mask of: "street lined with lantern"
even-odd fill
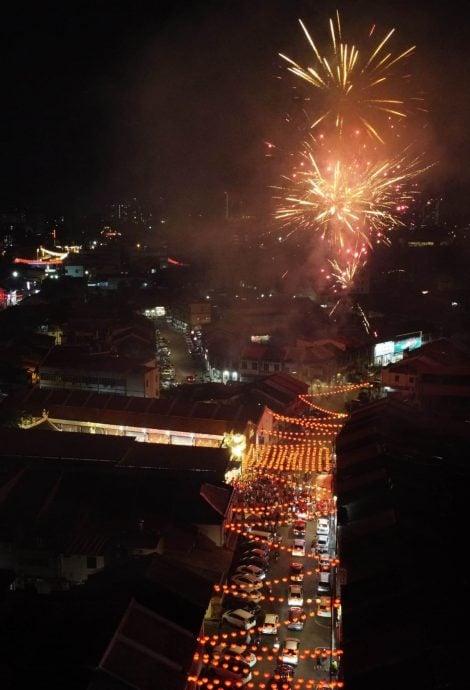
[[[232,566],[225,583],[214,588],[224,610],[217,633],[200,638],[201,649],[196,656],[203,669],[195,680],[196,687],[213,688],[252,688],[266,690],[310,690],[344,687],[338,672],[342,653],[337,647],[336,627],[341,617],[341,603],[337,593],[336,573],[340,563],[336,553],[336,504],[330,488],[334,459],[333,442],[347,415],[321,407],[312,402],[313,396],[299,396],[306,410],[305,416],[295,417],[271,413],[271,427],[259,431],[260,442],[246,448],[239,437],[225,442],[233,450],[242,448],[241,474],[232,481],[238,497],[233,512],[233,521],[224,527],[238,539]],[[321,392],[322,396],[348,393],[369,384],[345,386]]]

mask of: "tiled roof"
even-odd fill
[[[132,532],[137,525],[137,514],[148,528],[156,528],[162,521],[183,520],[190,524],[211,524],[220,527],[224,518],[220,511],[223,507],[222,495],[230,496],[230,486],[223,490],[222,480],[229,461],[228,449],[139,443],[132,439],[63,432],[3,429],[0,434],[0,462],[2,483],[0,487],[0,536],[7,542],[34,545],[38,539],[53,550],[68,555],[79,553],[90,555],[101,555],[110,538],[117,539],[121,531]],[[201,485],[205,485],[206,496],[201,495]],[[182,515],[180,506],[185,506]]]
[[[232,497],[233,489],[231,486],[217,486],[205,483],[201,486],[201,495],[221,516],[225,516],[227,508]]]
[[[41,416],[43,410],[47,410],[51,419],[60,419],[129,426],[139,428],[155,429],[190,432],[221,436],[226,432],[244,432],[248,421],[257,422],[263,410],[252,404],[247,404],[241,399],[228,403],[223,400],[203,402],[181,396],[167,399],[139,398],[64,389],[57,390],[34,387],[15,391],[6,403],[26,411],[35,416]]]
[[[187,630],[174,624],[145,607],[132,600],[126,613],[100,665],[100,669],[123,681],[133,688],[140,690],[153,690],[157,687],[167,690],[184,690],[186,678],[194,652],[195,639]]]
[[[123,373],[127,373],[138,370],[146,369],[135,361],[124,356],[119,356],[108,353],[89,353],[80,347],[74,346],[55,346],[50,350],[42,361],[39,368],[40,372],[49,369],[76,370],[84,370],[98,372],[113,372],[118,371]]]

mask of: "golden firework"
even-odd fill
[[[278,188],[282,192],[275,215],[291,232],[300,229],[316,232],[333,247],[343,250],[349,247],[353,249],[365,242],[371,248],[375,242],[389,243],[387,233],[392,229],[403,224],[399,215],[399,208],[408,205],[416,192],[410,181],[426,169],[418,156],[409,160],[407,150],[395,157],[376,163],[360,164],[353,158],[336,158],[321,165],[307,144],[301,156],[301,164],[287,180],[285,186]]]
[[[323,122],[332,122],[336,130],[341,134],[346,125],[355,126],[362,124],[370,136],[383,143],[383,130],[379,116],[385,113],[387,124],[390,118],[405,118],[410,108],[412,100],[419,102],[422,98],[406,99],[401,93],[404,89],[398,89],[398,95],[389,93],[395,91],[399,77],[406,78],[410,75],[400,74],[397,66],[414,53],[415,45],[395,55],[390,46],[390,41],[396,29],[392,29],[368,50],[363,50],[342,41],[340,16],[337,11],[335,20],[329,19],[329,25],[331,44],[328,56],[321,53],[302,20],[298,20],[313,52],[314,60],[313,65],[303,67],[284,54],[279,54],[289,65],[289,71],[305,81],[322,95],[319,105],[319,113],[311,124],[312,129]],[[375,24],[369,32],[369,38],[373,40],[375,33]]]

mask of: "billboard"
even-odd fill
[[[396,340],[377,343],[374,347],[374,364],[377,366],[383,366],[403,359],[405,351],[410,351],[421,347],[422,343],[422,333],[402,337],[398,336]]]

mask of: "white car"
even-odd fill
[[[303,606],[304,599],[302,586],[297,584],[293,584],[288,587],[288,606],[299,607]]]
[[[214,659],[218,658],[219,659],[228,657],[243,661],[245,663],[251,668],[256,664],[257,660],[256,655],[248,650],[246,646],[232,644],[228,646],[225,644],[220,644],[215,647],[213,651],[212,658]]]
[[[315,550],[317,554],[327,554],[329,551],[329,536],[324,534],[318,534],[316,541]]]
[[[329,520],[325,518],[318,518],[316,528],[317,535],[321,534],[326,535],[330,534],[329,533]]]
[[[299,639],[290,637],[285,639],[281,649],[280,659],[282,663],[286,663],[292,665],[297,665],[299,661],[300,645]]]
[[[266,575],[265,570],[260,567],[253,565],[238,565],[235,574],[250,574],[256,577],[261,580],[265,579]]]
[[[299,557],[304,557],[305,555],[305,540],[303,539],[294,539],[293,543],[292,552],[292,556]]]
[[[280,626],[279,616],[274,613],[265,613],[264,621],[260,629],[260,633],[267,635],[276,635]]]
[[[317,616],[322,617],[326,617],[331,618],[331,598],[323,596],[317,600]]]
[[[328,572],[321,571],[318,573],[317,592],[320,595],[326,595],[330,594],[331,590],[331,582],[330,578],[332,573]]]
[[[328,572],[330,572],[331,568],[331,559],[329,555],[327,554],[320,554],[318,559],[318,563],[321,571]]]
[[[257,577],[251,574],[247,573],[239,573],[233,575],[230,579],[231,583],[236,585],[241,591],[245,591],[247,592],[261,589],[263,585],[262,581]]]
[[[226,611],[222,616],[222,621],[224,621],[235,627],[243,629],[248,630],[256,626],[256,620],[254,615],[250,612],[243,609],[237,609]]]

